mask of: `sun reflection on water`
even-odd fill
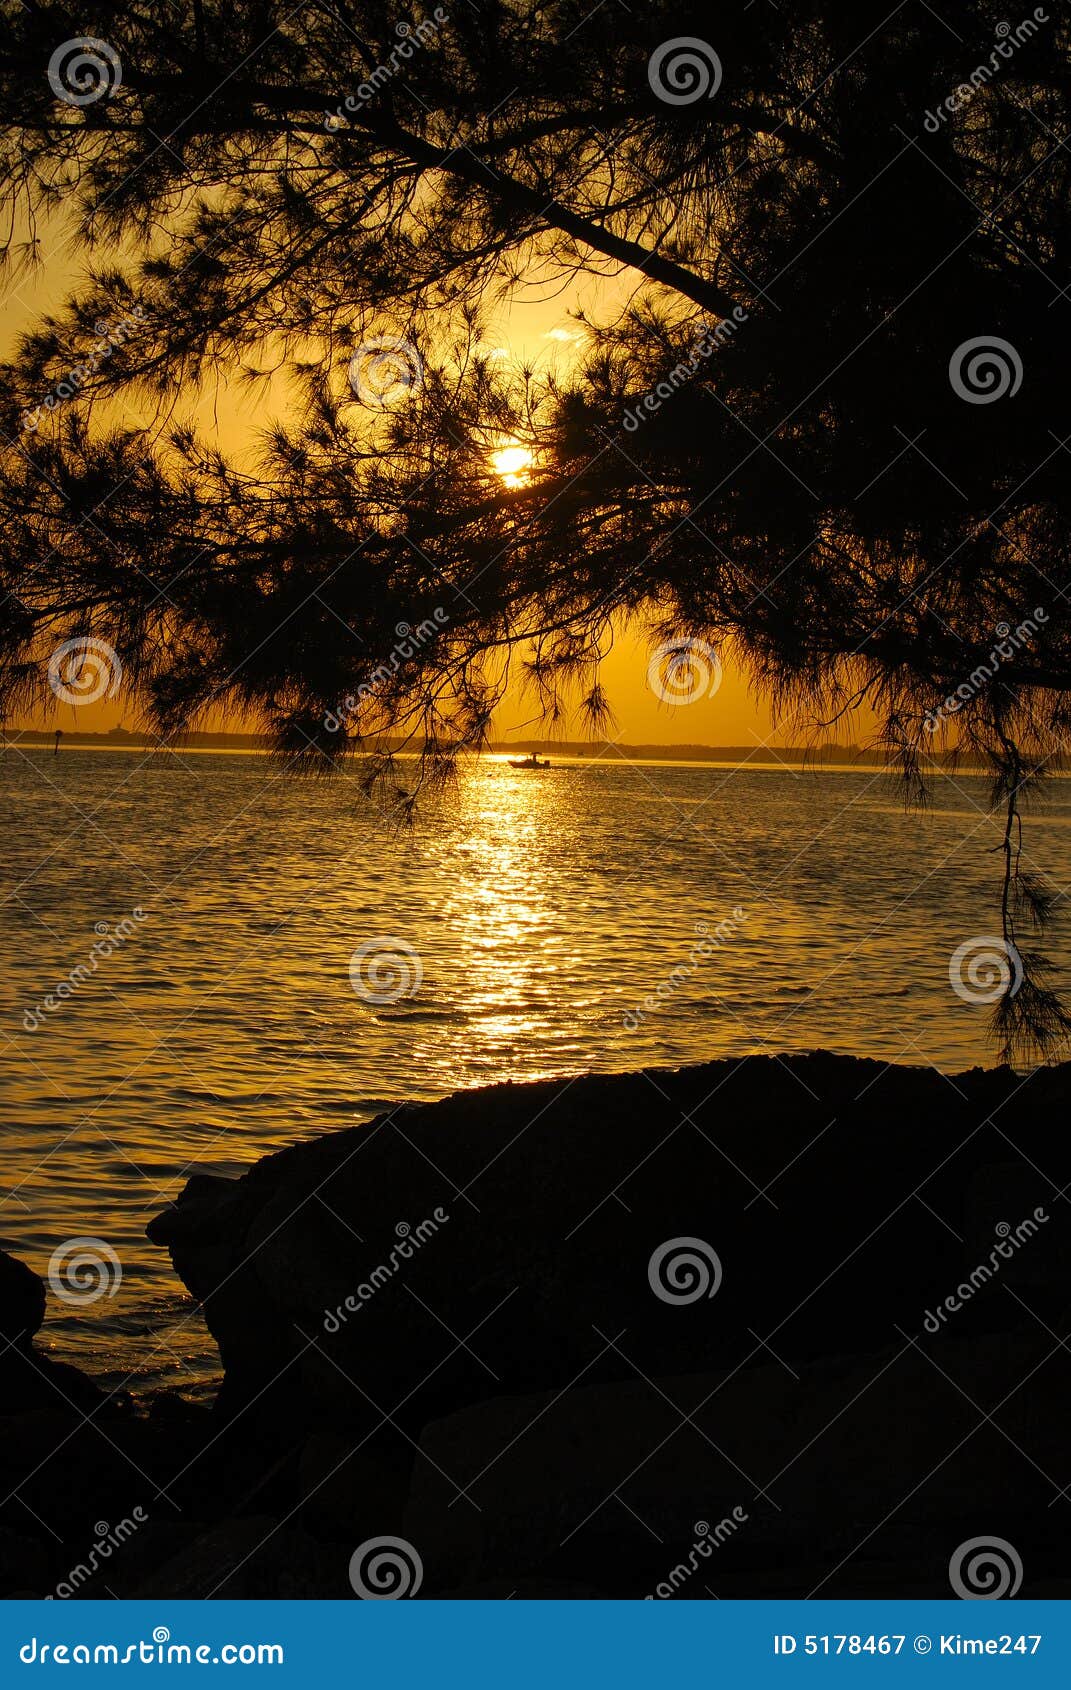
[[[548,837],[572,830],[566,797],[567,777],[552,781],[510,768],[506,759],[490,759],[461,778],[453,819],[464,842],[453,854],[457,865],[439,915],[454,956],[463,960],[464,999],[451,1001],[452,1012],[463,1017],[476,1062],[506,1078],[542,1078],[561,1071],[560,1054],[546,1048],[547,1024],[560,1000],[560,976],[573,973],[578,963],[569,941],[569,929],[542,866]],[[421,1054],[433,1067],[442,1062],[441,1042],[430,1034]]]
[[[452,789],[425,803],[413,835],[400,840],[348,776],[327,784],[287,781],[259,758],[206,756],[167,776],[118,756],[72,753],[48,772],[72,807],[102,816],[92,854],[57,843],[54,812],[40,804],[38,778],[21,761],[0,762],[0,794],[11,818],[5,872],[20,896],[0,903],[0,1025],[0,1190],[17,1193],[5,1206],[6,1243],[42,1272],[57,1241],[82,1234],[105,1238],[123,1259],[123,1289],[69,1325],[53,1310],[48,1333],[74,1361],[90,1326],[104,1331],[119,1377],[185,1304],[164,1253],[147,1245],[143,1227],[195,1170],[235,1175],[272,1149],[416,1101],[488,1083],[673,1066],[762,1050],[829,1048],[896,1061],[929,1060],[952,1073],[987,1059],[986,1020],[950,998],[946,959],[988,906],[996,831],[980,825],[964,794],[986,795],[982,780],[939,786],[925,819],[902,816],[869,769],[795,777],[767,771],[577,763],[555,755],[548,770],[512,769],[504,756],[467,765]],[[22,1032],[23,1012],[81,959],[98,920],[116,920],[143,903],[151,919],[33,1035]],[[416,994],[379,1005],[360,1000],[349,974],[354,951],[382,935],[419,953]],[[1071,880],[1071,782],[1035,824],[1036,850],[1056,880]],[[674,975],[704,921],[713,929],[738,905],[747,911],[738,931],[639,1020],[630,1013]],[[184,1360],[210,1374],[216,1355],[200,1327],[200,1348],[183,1343]],[[1055,934],[1055,965],[1071,964],[1066,937]]]

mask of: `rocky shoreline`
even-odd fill
[[[1071,1470],[1063,1428],[1071,1367],[1071,1147],[1066,1130],[1071,1064],[1022,1077],[1006,1069],[947,1075],[820,1054],[468,1091],[269,1155],[236,1181],[197,1176],[149,1229],[205,1311],[225,1372],[211,1412],[162,1397],[150,1406],[107,1398],[85,1377],[34,1352],[45,1290],[22,1263],[0,1258],[4,1401],[0,1576],[4,1595],[342,1597],[369,1592],[354,1553],[390,1539],[391,1575],[422,1596],[947,1596],[957,1551],[982,1538],[1012,1549],[1023,1596],[1071,1595],[1066,1518]]]

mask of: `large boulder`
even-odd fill
[[[743,1592],[758,1568],[798,1567],[800,1583],[782,1593],[803,1596],[828,1576],[839,1595],[863,1594],[861,1565],[896,1561],[909,1537],[918,1566],[944,1570],[983,1497],[991,1530],[999,1520],[1023,1542],[1034,1541],[1054,1490],[1041,1469],[1059,1448],[1071,1381],[1071,1355],[1053,1357],[1046,1333],[947,1340],[937,1363],[924,1347],[906,1339],[882,1352],[805,1364],[798,1377],[776,1362],[731,1373],[624,1382],[480,1403],[425,1428],[403,1523],[404,1534],[420,1554],[430,1594],[447,1584],[505,1577],[565,1577],[585,1571],[605,1595],[654,1595],[682,1560],[689,1574],[672,1592],[694,1596]],[[1043,1393],[1021,1392],[988,1424],[1009,1371],[1026,1380],[1048,1364],[1054,1370]],[[903,1475],[928,1475],[926,1483],[910,1490]],[[867,1535],[863,1564],[851,1553]]]
[[[619,1457],[654,1431],[636,1405],[654,1380],[728,1380],[702,1429],[720,1447],[719,1424],[746,1426],[770,1459],[739,1462],[755,1484],[773,1492],[769,1524],[751,1534],[754,1589],[771,1588],[772,1566],[790,1542],[814,1565],[806,1534],[824,1531],[830,1566],[843,1551],[852,1571],[894,1488],[927,1495],[929,1442],[906,1435],[927,1421],[992,1448],[992,1479],[957,1461],[947,1474],[941,1542],[972,1489],[999,1514],[1025,1447],[1048,1489],[1028,1498],[1042,1556],[1052,1497],[1069,1481],[1051,1403],[1063,1400],[1062,1360],[1031,1360],[1039,1341],[1059,1357],[1071,1299],[1068,1109],[1071,1068],[956,1075],[821,1055],[723,1062],[686,1070],[500,1086],[392,1110],[372,1122],[265,1157],[240,1181],[196,1180],[149,1229],[204,1307],[226,1367],[221,1413],[265,1466],[290,1463],[303,1522],[343,1544],[397,1531],[402,1518],[427,1525],[430,1561],[455,1585],[484,1588],[503,1575],[591,1582],[590,1569],[538,1560],[560,1523],[581,1516]],[[689,1511],[659,1459],[653,1495],[643,1495],[668,1543]],[[520,1437],[516,1459],[501,1453],[516,1401],[545,1405],[547,1447]],[[490,1536],[450,1536],[488,1466]],[[859,1416],[841,1406],[885,1355],[905,1351]],[[563,1452],[574,1407],[598,1484]],[[613,1571],[608,1589],[633,1592],[651,1570],[641,1557]],[[906,1557],[905,1504],[882,1534],[882,1555]],[[711,1508],[724,1496],[761,1518],[766,1500],[713,1482]],[[495,1547],[516,1517],[529,1521],[522,1560]],[[956,1346],[987,1339],[959,1378]],[[1003,1438],[984,1418],[1030,1420]],[[430,1525],[444,1483],[449,1531]],[[836,1436],[818,1436],[826,1413],[838,1413]],[[811,1441],[812,1455],[793,1466],[788,1457]],[[704,1443],[695,1471],[714,1460]]]

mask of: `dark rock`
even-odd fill
[[[0,1527],[0,1590],[6,1598],[22,1595],[40,1596],[46,1592],[49,1581],[49,1556],[45,1545],[40,1541],[5,1527]]]
[[[130,1593],[139,1599],[172,1598],[206,1599],[215,1597],[244,1599],[353,1598],[348,1578],[349,1552],[325,1547],[300,1530],[267,1516],[230,1520],[195,1536],[177,1556],[161,1564]]]
[[[908,1536],[918,1555],[927,1539],[950,1552],[969,1533],[959,1528],[980,1495],[994,1516],[1023,1515],[1032,1499],[1042,1519],[1053,1491],[1032,1463],[1056,1455],[1071,1377],[1071,1355],[1055,1359],[1044,1331],[1032,1337],[947,1340],[934,1357],[906,1342],[882,1353],[811,1363],[797,1379],[777,1363],[720,1375],[699,1375],[580,1388],[563,1394],[494,1399],[425,1428],[403,1530],[421,1556],[430,1593],[446,1582],[529,1576],[565,1578],[583,1572],[606,1594],[646,1595],[695,1547],[694,1596],[772,1565],[797,1566],[805,1585],[782,1592],[802,1596],[855,1547],[857,1520],[882,1522],[867,1544],[868,1558],[895,1562]],[[1054,1369],[1044,1394],[1028,1394],[1001,1409],[998,1432],[983,1420],[999,1401],[1006,1376],[1029,1379],[1046,1363]],[[905,1495],[904,1474],[931,1475],[925,1486]],[[1002,1440],[1011,1440],[1021,1459],[1003,1460]],[[834,1583],[826,1594],[850,1594]]]
[[[375,1424],[403,1398],[408,1426],[486,1396],[567,1384],[574,1375],[631,1376],[606,1340],[625,1323],[637,1365],[663,1373],[755,1363],[753,1329],[778,1328],[778,1351],[804,1359],[845,1349],[845,1335],[915,1320],[958,1280],[965,1267],[965,1193],[983,1169],[1008,1161],[1007,1141],[985,1123],[997,1114],[1044,1172],[1022,1197],[1042,1202],[1071,1177],[1069,1148],[1050,1125],[1067,1109],[1069,1071],[1042,1071],[1024,1083],[1008,1071],[976,1072],[950,1083],[933,1072],[816,1056],[716,1064],[669,1074],[578,1079],[457,1094],[437,1105],[403,1107],[372,1123],[293,1147],[261,1161],[239,1182],[198,1181],[150,1229],[205,1307],[222,1352],[235,1409],[275,1378],[310,1426]],[[659,1244],[683,1235],[706,1238],[722,1259],[725,1280],[716,1298],[669,1308],[650,1291],[647,1264]],[[1029,1247],[1039,1273],[1068,1280],[1066,1241],[1055,1224]],[[427,1223],[437,1210],[449,1216],[402,1260],[396,1225]],[[1008,1299],[988,1299],[994,1325],[1015,1321]],[[372,1294],[345,1310],[364,1285]]]
[[[6,1343],[25,1348],[29,1345],[44,1320],[46,1297],[44,1284],[37,1274],[22,1262],[0,1249],[0,1336]]]
[[[75,1577],[75,1597],[80,1600],[131,1599],[166,1564],[175,1562],[189,1553],[211,1528],[209,1523],[190,1521],[172,1515],[167,1518],[151,1520],[140,1526],[136,1533],[87,1580],[78,1579],[75,1570],[79,1561],[87,1554],[86,1545],[76,1545],[63,1581],[69,1586]]]
[[[51,1544],[66,1544],[68,1561],[78,1559],[75,1550],[93,1535],[96,1521],[116,1523],[140,1507],[151,1520],[182,1519],[188,1495],[173,1496],[175,1476],[195,1462],[204,1442],[201,1424],[185,1427],[174,1422],[156,1423],[111,1409],[106,1403],[88,1414],[72,1416],[66,1408],[33,1411],[0,1420],[0,1496],[7,1499],[0,1507],[0,1522],[17,1530],[32,1528]]]
[[[319,1432],[309,1439],[300,1457],[299,1488],[302,1504],[302,1522],[319,1535],[355,1544],[379,1533],[398,1534],[402,1528],[413,1463],[413,1447],[386,1427],[359,1447],[338,1432]]]
[[[38,1408],[46,1412],[65,1409],[76,1416],[89,1411],[101,1402],[103,1395],[85,1373],[68,1364],[55,1362],[35,1348],[33,1340],[43,1323],[46,1303],[45,1283],[26,1264],[0,1250],[0,1413],[15,1414]]]
[[[595,1585],[578,1582],[555,1581],[547,1579],[525,1579],[513,1580],[500,1579],[482,1583],[470,1584],[447,1589],[437,1593],[440,1600],[596,1600],[603,1594]]]
[[[404,1105],[370,1123],[265,1157],[239,1182],[196,1180],[150,1231],[204,1307],[227,1369],[221,1409],[255,1464],[294,1476],[300,1524],[322,1536],[394,1533],[407,1461],[412,1465],[411,1531],[427,1536],[429,1588],[463,1588],[520,1576],[642,1595],[702,1509],[746,1508],[752,1526],[718,1565],[740,1595],[774,1590],[795,1555],[792,1590],[810,1573],[832,1591],[947,1593],[948,1558],[957,1543],[1003,1522],[1035,1550],[1035,1576],[1058,1576],[1047,1535],[1068,1476],[1053,1403],[1062,1403],[1071,1279],[1069,1220],[1071,1067],[956,1076],[819,1054],[717,1063],[680,1072],[585,1078],[461,1093],[432,1106]],[[664,1245],[694,1239],[721,1261],[717,1293],[681,1301],[651,1267]],[[724,1382],[694,1426],[659,1396],[654,1380],[691,1413],[710,1381]],[[389,1473],[375,1473],[368,1456],[387,1426],[398,1442]],[[541,1433],[521,1435],[522,1398],[542,1407]],[[613,1479],[645,1523],[605,1495]],[[483,1522],[456,1489],[488,1498]],[[923,1530],[930,1495],[938,1525]]]

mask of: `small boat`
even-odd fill
[[[536,754],[532,753],[528,757],[521,759],[509,759],[509,766],[516,769],[537,770],[549,769],[551,764],[549,759],[540,760]]]

